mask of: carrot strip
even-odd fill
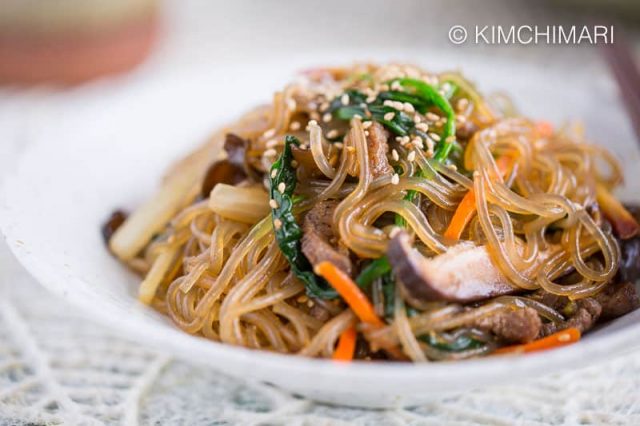
[[[495,354],[520,353],[524,353],[547,350],[567,345],[579,341],[581,337],[580,331],[576,328],[569,328],[529,343],[504,347],[500,348],[493,352]]]
[[[459,204],[444,234],[445,237],[451,239],[459,240],[464,230],[475,214],[476,212],[476,206],[475,195],[473,189],[470,189],[465,195]],[[501,156],[496,161],[497,166],[503,176],[506,175],[511,165],[511,157],[507,156]]]
[[[376,326],[384,326],[384,322],[377,316],[373,307],[365,295],[346,273],[341,270],[332,263],[328,261],[324,261],[317,264],[314,269],[315,273],[325,278],[330,284],[346,302],[361,321]]]
[[[629,239],[639,234],[640,226],[628,210],[601,184],[596,184],[596,199],[604,215],[611,223],[616,234],[622,239]]]
[[[451,239],[459,240],[464,230],[475,214],[476,212],[476,202],[474,190],[470,189],[465,195],[457,207],[455,212],[444,234],[445,237]]]
[[[550,122],[546,121],[538,121],[535,125],[535,129],[539,136],[543,138],[547,138],[553,135],[554,130],[553,126]]]
[[[351,361],[353,358],[355,350],[357,333],[355,327],[351,326],[342,332],[339,338],[338,344],[336,348],[332,357],[333,360],[344,361]]]

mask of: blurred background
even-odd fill
[[[639,39],[640,3],[634,0],[546,0],[532,2],[520,0],[450,1],[395,0],[326,0],[319,2],[276,0],[257,1],[163,0],[0,0],[0,83],[5,86],[50,83],[73,85],[103,76],[130,72],[143,62],[147,70],[161,67],[184,67],[203,62],[219,64],[284,59],[289,55],[342,48],[358,49],[365,58],[370,49],[422,48],[427,56],[433,50],[456,48],[470,55],[487,54],[512,57],[545,65],[550,62],[567,66],[589,66],[591,48],[587,46],[476,46],[470,43],[457,47],[446,38],[451,25],[541,25],[595,23],[615,23],[617,31],[624,31],[634,40]]]
[[[455,46],[447,36],[452,25],[462,25],[471,30],[476,25],[573,25],[601,23],[615,26],[616,38],[624,34],[636,51],[640,43],[640,2],[633,0],[542,0],[534,2],[521,0],[326,0],[319,2],[284,0],[249,1],[189,0],[0,0],[0,138],[0,158],[7,158],[23,146],[38,114],[43,115],[44,104],[55,110],[68,103],[69,97],[92,93],[95,98],[115,92],[132,92],[146,82],[163,77],[178,83],[186,72],[228,66],[287,63],[299,57],[310,58],[305,63],[312,63],[316,54],[320,63],[336,58],[335,63],[345,62],[339,52],[351,52],[349,58],[366,60],[381,51],[403,58],[400,52],[421,52],[418,60],[440,70],[448,65],[439,60],[442,52],[464,57],[470,55],[484,61],[513,61],[531,64],[541,69],[554,68],[568,74],[601,75],[607,72],[597,47],[586,45],[476,45],[470,42]]]

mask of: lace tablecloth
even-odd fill
[[[0,297],[0,425],[57,424],[80,425],[201,425],[224,424],[260,425],[371,425],[375,424],[404,425],[513,425],[574,425],[579,424],[640,425],[640,353],[628,354],[594,366],[513,385],[474,390],[457,396],[445,398],[420,407],[387,411],[365,410],[327,406],[293,396],[267,385],[257,384],[231,378],[217,370],[174,359],[130,341],[86,319],[74,308],[42,289],[18,267],[3,246],[0,250],[0,267],[2,282]]]

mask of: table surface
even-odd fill
[[[509,425],[640,424],[640,354],[632,353],[586,368],[506,386],[492,386],[445,398],[417,408],[375,411],[326,406],[292,396],[271,387],[229,378],[220,372],[174,359],[125,339],[83,318],[79,312],[40,288],[15,261],[4,244],[0,242],[0,424],[167,424],[206,425],[215,423],[248,424],[450,424],[459,425],[488,424]],[[203,55],[216,57],[221,64],[282,58],[304,48],[327,50],[337,45],[366,51],[367,46],[386,47],[401,46],[447,47],[447,30],[452,24],[526,23],[545,20],[549,12],[531,3],[500,1],[462,3],[405,1],[401,2],[327,0],[319,12],[308,2],[285,2],[276,10],[262,2],[209,3],[204,1],[166,2],[168,33],[159,50],[138,73],[164,72],[170,68],[195,66]],[[49,90],[0,90],[0,170],[10,170],[14,160],[29,142],[30,127],[37,117],[65,99],[56,93],[54,102]],[[546,49],[515,47],[477,48],[463,45],[464,53],[504,56],[547,66],[566,67],[590,67],[596,56],[592,49],[557,47]],[[356,21],[339,17],[358,15]]]

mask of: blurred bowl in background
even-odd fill
[[[19,84],[23,85],[44,83],[77,84],[100,76],[128,71],[144,60],[152,49],[158,33],[159,3],[155,0],[0,0],[0,84]]]

